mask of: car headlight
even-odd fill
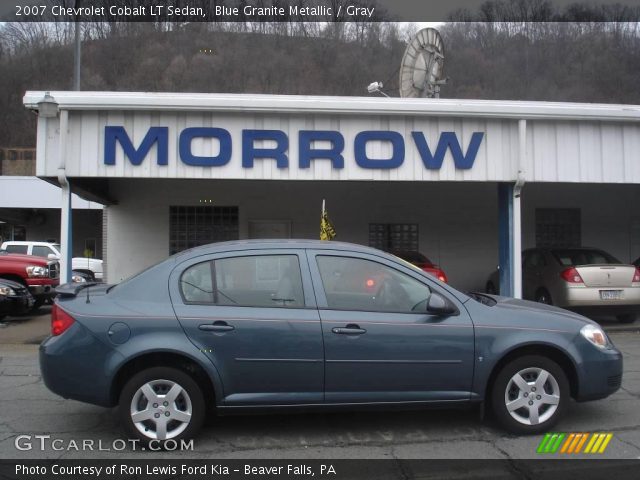
[[[0,286],[0,296],[16,296],[16,292],[11,287],[5,286]]]
[[[83,276],[77,275],[72,275],[72,277],[71,278],[73,283],[82,283],[86,282],[86,280]]]
[[[49,275],[49,271],[47,267],[39,266],[29,266],[25,268],[29,277],[48,277]]]
[[[599,327],[594,325],[588,324],[581,328],[580,333],[585,338],[591,343],[597,347],[603,349],[608,348],[610,344],[606,335],[603,330]]]

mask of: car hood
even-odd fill
[[[6,286],[10,287],[15,290],[19,290],[25,288],[26,288],[23,284],[10,280],[2,278],[0,278],[0,286]]]
[[[500,296],[483,294],[494,299],[497,303],[492,307],[505,312],[510,310],[513,315],[523,316],[534,321],[538,321],[559,326],[562,324],[571,325],[580,328],[586,324],[598,325],[597,323],[581,315],[561,308],[532,301]],[[531,325],[529,326],[544,326],[543,325]]]

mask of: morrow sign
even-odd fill
[[[204,167],[222,167],[230,162],[234,145],[231,134],[227,129],[210,127],[190,127],[182,130],[178,136],[179,158],[186,165]],[[365,169],[393,169],[401,166],[405,158],[406,140],[401,133],[394,131],[367,130],[356,133],[353,143],[353,153],[356,164]],[[135,166],[141,165],[149,154],[152,147],[156,146],[156,164],[163,166],[168,165],[169,127],[150,127],[137,148],[123,126],[105,126],[104,165],[115,165],[117,144],[121,147],[125,157]],[[467,170],[472,168],[485,132],[473,132],[465,152],[455,132],[441,132],[435,150],[428,143],[423,132],[411,131],[411,139],[419,154],[426,169],[439,170],[442,166],[446,153],[450,151],[456,169]],[[241,134],[242,168],[253,168],[255,159],[274,159],[278,168],[284,169],[289,168],[289,136],[282,130],[271,130],[244,129]],[[299,130],[298,135],[298,168],[309,168],[314,160],[321,159],[330,161],[334,169],[344,169],[345,138],[340,132],[331,130]],[[211,156],[193,155],[192,142],[196,138],[217,140],[219,147],[218,154]],[[390,158],[372,158],[368,156],[366,147],[369,142],[386,142],[392,148]],[[270,141],[271,147],[256,146],[256,142]],[[314,142],[323,142],[328,148],[317,148]]]

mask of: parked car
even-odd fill
[[[55,296],[55,287],[59,285],[59,263],[54,260],[49,260],[33,255],[12,254],[5,251],[0,251],[0,278],[13,281],[21,284],[29,290],[35,301],[32,308],[38,308],[46,302],[52,300]]]
[[[614,314],[621,323],[632,323],[640,311],[640,267],[624,264],[611,255],[598,248],[537,248],[524,251],[522,257],[522,270],[523,298],[572,310],[586,315],[603,314]],[[497,271],[490,276],[486,286],[487,293],[498,293],[499,276]]]
[[[437,405],[488,405],[504,428],[517,433],[548,432],[569,406],[571,396],[579,401],[603,399],[621,387],[622,356],[597,323],[573,313],[523,300],[462,293],[425,272],[393,256],[371,248],[339,242],[281,240],[214,243],[180,253],[117,285],[68,284],[61,286],[52,311],[52,334],[40,345],[40,366],[45,385],[60,396],[108,407],[119,405],[119,417],[127,435],[145,442],[190,438],[198,432],[208,411],[224,414],[299,408],[426,407]],[[383,280],[371,291],[371,274]]]
[[[447,284],[448,279],[444,271],[432,262],[424,255],[417,251],[393,251],[390,253],[416,266],[422,270],[434,276]]]
[[[32,309],[35,301],[27,288],[21,283],[5,279],[0,279],[0,320],[7,316],[11,316],[20,315],[26,313]]]
[[[5,250],[11,253],[18,253],[38,256],[53,260],[62,260],[61,246],[55,243],[31,241],[6,241],[0,246],[0,250]],[[99,259],[86,257],[72,257],[72,270],[79,272],[83,272],[90,275],[95,279],[102,280],[103,276],[103,261]]]

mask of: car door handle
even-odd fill
[[[199,329],[204,331],[219,332],[224,332],[231,331],[236,328],[230,325],[225,322],[216,322],[212,324],[203,324],[199,325]]]
[[[360,335],[366,333],[366,329],[361,329],[358,325],[350,324],[343,328],[337,327],[331,329],[334,334],[353,335]]]

